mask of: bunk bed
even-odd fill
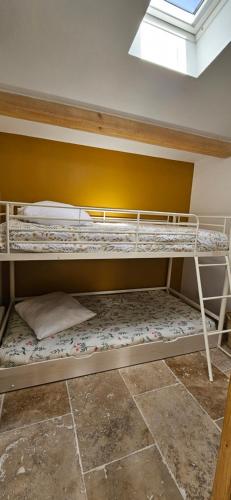
[[[198,216],[194,214],[91,207],[73,207],[76,211],[75,219],[67,206],[63,217],[42,215],[29,217],[24,209],[34,204],[2,201],[0,205],[0,262],[9,262],[9,277],[10,299],[0,326],[0,393],[21,388],[113,369],[205,349],[207,359],[209,380],[213,380],[210,352],[210,348],[218,345],[222,349],[222,335],[230,330],[224,330],[224,322],[227,300],[230,296],[231,280],[229,255],[230,251],[230,216]],[[103,259],[141,259],[168,258],[168,267],[165,286],[149,289],[121,290],[73,294],[81,297],[81,302],[96,312],[96,316],[85,323],[59,333],[41,341],[37,341],[28,325],[19,317],[13,305],[24,298],[15,296],[15,261]],[[171,287],[173,258],[194,258],[199,296],[199,305]],[[217,297],[203,297],[201,269],[205,267],[212,269],[220,265],[226,269],[222,294]],[[205,302],[215,299],[221,299],[220,314],[216,315],[205,307]],[[83,213],[87,214],[86,218],[82,217]]]

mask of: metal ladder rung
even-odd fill
[[[217,335],[225,333],[230,333],[231,331],[231,329],[225,329],[227,330],[222,330],[208,331],[208,335],[212,335],[219,334]]]
[[[231,274],[229,257],[225,255],[225,262],[211,263],[199,263],[199,257],[194,257],[195,264],[199,296],[204,338],[209,378],[210,381],[213,381],[213,377],[211,360],[209,342],[209,336],[218,335],[218,348],[225,352],[226,352],[221,345],[221,342],[223,334],[231,332],[231,328],[226,330],[222,329],[224,327],[225,309],[228,298],[231,298]],[[203,297],[200,267],[223,267],[225,270],[225,277],[223,287],[223,295],[217,296]],[[220,310],[217,330],[208,331],[206,320],[206,316],[205,301],[214,300],[218,299],[221,301],[220,306]],[[231,354],[228,355],[231,357]]]
[[[231,298],[231,297],[230,293],[229,295],[216,296],[210,297],[203,297],[202,301],[203,300],[204,301],[211,300],[222,299],[227,298]]]
[[[215,263],[217,264],[213,263],[207,264],[207,263],[205,264],[201,263],[203,264],[198,264],[200,268],[201,267],[214,267],[221,266],[226,267],[229,265],[226,263]]]

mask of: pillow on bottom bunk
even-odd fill
[[[95,316],[95,313],[83,306],[75,299],[71,296],[63,292],[55,292],[31,298],[30,298],[16,304],[15,309],[21,317],[31,328],[34,332],[38,340],[40,340],[76,325],[81,323]]]

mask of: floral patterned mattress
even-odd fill
[[[54,225],[50,226],[27,222],[23,222],[18,219],[10,221],[10,245],[11,251],[20,252],[94,252],[119,252],[124,251],[129,252],[136,251],[140,252],[181,251],[193,251],[195,243],[195,227],[147,224],[141,223],[139,227],[139,238],[137,249],[135,248],[136,236],[136,223],[91,222],[80,225],[79,227],[73,226],[66,227],[58,225]],[[197,251],[224,251],[228,250],[228,238],[222,232],[200,229],[198,233]],[[6,223],[0,224],[0,252],[5,250]]]
[[[186,304],[179,299],[161,290],[106,295],[84,296],[80,298],[81,303],[96,313],[95,317],[83,323],[42,340],[38,341],[30,328],[19,316],[15,310],[12,311],[0,351],[0,366],[12,366],[25,364],[43,360],[60,358],[68,356],[80,356],[100,351],[148,342],[165,341],[170,341],[178,337],[196,334],[202,332],[202,323],[199,311]],[[207,326],[209,331],[215,329],[215,322],[207,317]]]

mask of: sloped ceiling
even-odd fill
[[[140,117],[208,134],[213,134],[231,139],[231,101],[230,97],[231,79],[231,47],[230,45],[198,79],[175,73],[128,55],[128,51],[149,2],[144,0],[8,0],[0,0],[0,88],[18,90],[24,93],[40,96],[54,97],[65,102],[74,102]]]

